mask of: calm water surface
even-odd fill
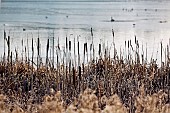
[[[0,55],[2,55],[4,50],[3,31],[6,28],[7,34],[11,36],[12,45],[11,47],[14,52],[15,47],[19,51],[21,51],[21,41],[23,38],[25,45],[28,38],[30,46],[31,44],[31,40],[33,36],[36,45],[36,41],[37,37],[41,37],[41,56],[45,58],[45,54],[46,42],[49,37],[52,45],[52,37],[54,32],[55,39],[56,43],[59,37],[61,47],[64,47],[65,43],[65,38],[67,35],[71,41],[78,36],[81,43],[81,54],[83,54],[83,44],[86,40],[90,44],[91,40],[91,36],[90,30],[92,26],[93,30],[95,46],[97,50],[99,42],[104,42],[110,46],[113,39],[111,30],[114,29],[115,33],[115,42],[119,53],[119,48],[123,49],[125,44],[125,40],[132,40],[132,44],[134,44],[135,34],[140,44],[140,52],[142,52],[142,44],[145,51],[146,46],[147,44],[148,52],[148,59],[150,59],[153,52],[153,58],[157,58],[160,59],[160,42],[162,41],[164,46],[169,43],[170,33],[170,2],[141,1],[137,2],[2,2],[0,5]],[[115,22],[110,22],[111,17],[114,18]],[[27,31],[23,31],[24,28]],[[29,48],[31,51],[31,47]],[[57,45],[57,43],[54,44]]]

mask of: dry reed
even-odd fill
[[[16,59],[13,59],[12,52],[10,49],[10,36],[8,36],[7,44],[8,48],[8,55],[6,60],[4,50],[4,57],[0,64],[0,113],[6,113],[10,112],[15,113],[29,112],[48,113],[60,113],[64,112],[69,113],[87,113],[85,112],[94,113],[146,113],[168,113],[170,110],[170,84],[169,80],[170,74],[170,68],[169,66],[170,62],[169,49],[170,45],[164,48],[161,41],[161,67],[158,66],[155,60],[147,61],[144,62],[144,53],[140,57],[139,51],[139,42],[135,36],[135,49],[133,46],[131,40],[125,41],[125,55],[123,55],[121,51],[119,56],[115,47],[114,36],[114,32],[112,29],[114,50],[114,57],[110,56],[110,52],[107,46],[105,49],[105,45],[99,44],[98,59],[94,56],[94,46],[93,41],[90,45],[90,56],[93,49],[93,58],[91,55],[89,61],[88,56],[88,42],[84,43],[84,55],[82,65],[80,60],[79,39],[77,42],[77,47],[78,49],[77,54],[78,58],[76,59],[76,43],[74,38],[74,55],[72,58],[71,50],[72,52],[71,43],[66,36],[66,49],[61,50],[59,44],[59,38],[58,41],[58,45],[56,49],[56,66],[55,68],[54,45],[54,39],[53,37],[52,56],[52,62],[48,56],[50,48],[49,39],[47,40],[46,55],[46,61],[44,66],[42,62],[40,54],[40,37],[37,41],[37,63],[34,62],[34,47],[33,45],[34,41],[32,38],[32,60],[29,60],[29,54],[28,41],[25,47],[25,59],[22,54],[22,60],[18,60],[18,53],[16,50]],[[165,57],[166,57],[164,62],[162,58],[164,49],[166,50]],[[93,40],[93,31],[91,27],[91,35]],[[135,59],[131,58],[135,53]],[[139,58],[142,57],[142,64]],[[24,47],[23,40],[22,41],[22,47]],[[146,52],[145,58],[147,55],[147,47]],[[6,34],[4,30],[4,38]]]

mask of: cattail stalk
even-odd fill
[[[93,29],[91,27],[91,31],[92,41],[92,45],[93,43]]]
[[[129,53],[130,55],[129,48],[129,39],[128,42],[128,62],[129,60]]]
[[[75,73],[76,75],[75,70],[73,66],[72,70],[73,74],[73,84],[76,89],[76,77]]]
[[[7,44],[8,46],[8,63],[10,59],[10,36],[8,36]]]
[[[112,28],[112,32],[113,40],[113,45],[114,43],[114,30]]]
[[[27,53],[26,47],[25,45],[25,62],[27,62],[27,56],[26,51]]]
[[[27,55],[28,59],[28,66],[29,64],[29,46],[28,37],[27,40],[27,51],[28,57]]]
[[[98,53],[100,58],[101,56],[101,44],[99,44],[99,52]]]
[[[49,38],[47,41],[46,54],[46,65],[48,68],[48,58],[49,46]]]
[[[147,42],[146,44],[146,55],[145,60],[147,64]]]
[[[71,70],[71,41],[69,41],[69,74]]]
[[[92,61],[92,52],[91,54],[92,50],[92,46],[94,45],[90,44],[90,61]]]
[[[66,66],[68,66],[68,38],[66,36]]]
[[[18,54],[16,49],[15,47],[16,58],[16,62],[18,62]]]
[[[23,50],[24,52],[23,47],[23,38],[22,41],[22,63],[23,61]]]
[[[167,44],[167,66],[169,66],[169,48]]]
[[[33,89],[33,68],[34,56],[34,48],[33,41],[33,37],[32,39],[32,79],[30,80],[32,80],[31,84],[32,82],[31,89],[32,91]]]
[[[6,31],[4,29],[4,64],[5,62],[5,45],[6,35]]]
[[[87,43],[86,41],[86,46],[85,48],[87,60],[88,63],[88,48],[87,50],[88,46],[87,48]]]
[[[76,54],[75,50],[76,52],[75,47],[75,37],[74,40],[74,62],[75,60],[74,65],[76,68]]]
[[[11,69],[12,69],[12,63],[13,65],[12,61],[13,63],[12,58],[12,51],[10,57]],[[11,71],[12,71],[13,70],[11,70]]]
[[[85,59],[86,47],[86,43],[84,43],[84,58],[83,63],[85,63]]]
[[[78,49],[78,66],[80,66],[80,56],[79,43],[79,39],[77,39],[78,41],[77,45]]]
[[[81,90],[80,91],[81,88],[81,84],[80,86],[81,82],[81,79],[82,81],[81,76],[81,66],[79,66],[78,71],[79,83],[79,93]]]
[[[53,53],[52,51],[53,57],[52,61],[53,63],[53,69],[54,67],[54,43],[55,45],[54,38],[54,31],[53,33],[53,44],[52,49]]]
[[[161,42],[161,67],[162,65],[162,40]]]
[[[40,47],[40,41],[38,37],[37,41],[38,39],[37,48],[37,71],[39,67],[39,59],[40,55],[39,57],[40,53],[40,49],[39,51]]]

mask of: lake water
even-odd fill
[[[91,41],[91,35],[90,30],[92,26],[93,30],[95,46],[97,50],[99,42],[104,42],[110,46],[113,40],[112,35],[112,28],[115,33],[115,43],[119,53],[119,48],[123,49],[126,41],[131,39],[134,45],[135,34],[140,44],[140,49],[143,45],[144,51],[147,44],[148,54],[148,59],[150,59],[153,52],[153,58],[158,58],[158,61],[160,61],[160,42],[162,41],[164,46],[169,43],[170,33],[170,2],[168,1],[158,2],[160,1],[140,1],[136,2],[2,2],[0,5],[0,55],[2,55],[4,50],[3,31],[5,28],[9,36],[10,34],[12,43],[11,47],[14,52],[15,48],[19,51],[21,51],[21,40],[23,39],[25,45],[28,38],[30,46],[31,44],[31,39],[33,36],[35,43],[38,36],[41,40],[41,56],[45,58],[45,54],[46,42],[49,37],[52,45],[52,37],[54,32],[55,40],[57,42],[59,36],[61,48],[65,46],[65,39],[66,35],[71,41],[78,36],[81,44],[81,54],[83,54],[83,44],[86,40],[90,45]],[[111,22],[111,16],[116,22]],[[55,47],[58,44],[55,42]],[[139,50],[142,52],[142,49]],[[25,31],[22,30],[25,29]]]

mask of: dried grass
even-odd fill
[[[87,43],[85,43],[84,54],[84,60],[81,65],[79,50],[78,51],[78,61],[72,61],[77,59],[75,57],[76,52],[74,52],[74,57],[71,57],[71,41],[69,41],[69,52],[67,47],[62,52],[58,46],[57,51],[57,65],[55,69],[54,62],[54,52],[53,57],[52,61],[48,58],[49,44],[49,39],[47,45],[47,53],[45,66],[41,60],[40,51],[40,42],[38,37],[37,58],[37,65],[32,58],[32,61],[22,58],[21,62],[16,55],[16,60],[12,60],[12,56],[4,56],[3,61],[0,62],[0,113],[50,113],[169,113],[170,109],[169,79],[170,75],[170,60],[169,51],[167,51],[166,60],[163,62],[161,57],[162,64],[160,68],[153,59],[149,63],[142,61],[140,64],[139,44],[135,37],[136,51],[132,48],[131,41],[128,41],[128,48],[124,47],[128,52],[124,59],[122,54],[118,55],[115,47],[115,43],[113,41],[114,49],[114,54],[113,59],[110,55],[108,48],[102,48],[102,44],[99,44],[99,59],[95,58],[95,54],[90,52],[93,56],[90,57],[90,62],[88,59],[88,54]],[[34,55],[33,39],[32,41],[32,56]],[[133,54],[130,51],[135,51],[135,59],[132,58]],[[91,49],[94,52],[94,46],[92,42]],[[166,50],[170,50],[168,45]],[[163,49],[162,42],[160,47]],[[10,53],[10,49],[8,49],[8,53]],[[162,51],[160,56],[163,56]],[[68,42],[66,39],[66,45]],[[105,49],[105,52],[101,51]],[[85,63],[86,59],[88,63]],[[9,37],[8,44],[10,41]]]

